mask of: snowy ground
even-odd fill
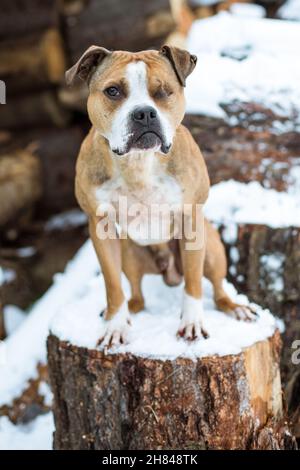
[[[279,18],[290,20],[300,21],[300,0],[289,0],[279,9],[278,14]]]
[[[0,418],[0,450],[52,450],[52,435],[54,431],[54,427],[53,416],[51,412],[47,413],[47,414],[39,416],[33,421],[25,425],[14,426],[6,416]]]
[[[290,115],[293,109],[300,110],[300,64],[299,59],[300,23],[284,22],[237,16],[221,13],[215,17],[195,22],[188,41],[189,50],[198,54],[198,66],[188,81],[187,92],[188,111],[226,118],[226,114],[220,105],[233,100],[256,101],[274,109],[279,115]],[[57,274],[52,287],[33,307],[22,323],[22,312],[6,309],[6,316],[13,315],[9,330],[14,331],[0,347],[0,405],[11,402],[25,387],[27,380],[35,376],[37,362],[46,360],[45,342],[51,324],[52,332],[78,343],[93,346],[103,326],[97,313],[104,307],[103,279],[98,274],[98,265],[91,243],[87,242],[68,266],[64,274]],[[207,327],[211,334],[210,339],[195,346],[188,346],[182,341],[175,340],[175,334],[178,323],[181,287],[171,290],[161,284],[159,280],[150,276],[145,281],[147,311],[135,317],[132,332],[131,350],[139,354],[150,354],[153,348],[143,335],[149,330],[155,340],[155,354],[166,357],[175,353],[192,357],[215,353],[224,354],[238,352],[243,347],[272,334],[275,326],[273,316],[260,310],[260,318],[255,326],[239,323],[214,310],[209,284],[205,283],[205,304]],[[206,215],[217,223],[224,222],[232,225],[233,230],[228,237],[232,237],[238,222],[267,223],[274,227],[293,225],[299,226],[300,214],[300,175],[294,170],[291,189],[286,194],[263,188],[257,183],[246,184],[230,181],[212,187],[206,210]],[[15,426],[5,417],[0,418],[0,449],[51,449],[53,426],[53,418],[49,412],[25,426]],[[11,273],[0,270],[0,282],[6,282]],[[52,225],[60,224],[61,220],[53,220]],[[159,314],[159,327],[156,319]],[[227,284],[227,289],[234,290]]]

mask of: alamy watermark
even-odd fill
[[[171,239],[183,239],[185,242],[185,250],[198,250],[204,247],[205,233],[205,224],[202,204],[180,204],[154,203],[146,205],[142,203],[129,203],[127,196],[119,196],[117,200],[113,203],[103,203],[98,206],[96,214],[98,221],[96,229],[98,238],[102,240],[119,238],[123,239],[128,237],[142,244],[154,244],[167,242]]]
[[[4,81],[0,80],[0,104],[6,104],[6,86]]]
[[[292,353],[291,360],[294,365],[299,365],[300,363],[300,340],[294,340],[291,347],[296,350]]]

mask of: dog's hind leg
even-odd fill
[[[122,259],[122,269],[126,276],[130,284],[131,290],[131,297],[128,303],[128,308],[131,313],[137,313],[144,309],[145,305],[141,286],[143,275],[147,273],[159,274],[159,271],[154,260],[152,255],[147,247],[138,245],[128,238],[126,239],[121,239]]]
[[[210,280],[213,286],[214,292],[214,299],[218,309],[239,320],[250,321],[255,320],[255,312],[248,306],[235,303],[230,298],[223,288],[223,281],[227,273],[227,263],[225,251],[223,244],[217,231],[208,221],[206,221],[207,239],[206,252],[204,266],[204,276]]]

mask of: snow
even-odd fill
[[[265,224],[275,228],[293,226],[300,227],[300,177],[296,184],[286,192],[279,192],[275,190],[263,188],[258,182],[254,181],[247,184],[238,182],[233,180],[222,182],[211,187],[209,197],[204,208],[205,214],[215,222],[219,224],[242,223]]]
[[[44,381],[40,382],[38,391],[39,395],[43,397],[43,402],[45,406],[51,407],[53,402],[53,394],[49,384]]]
[[[15,271],[9,268],[4,268],[0,266],[0,286],[11,282],[15,280],[16,276],[16,275]]]
[[[36,366],[38,362],[46,362],[46,340],[49,328],[49,324],[53,316],[58,310],[69,302],[75,297],[80,295],[86,288],[85,283],[91,279],[99,269],[98,263],[91,243],[89,240],[79,251],[71,263],[69,263],[64,274],[56,274],[53,284],[40,300],[35,303],[26,319],[13,334],[6,339],[4,343],[5,347],[5,360],[0,361],[0,373],[1,377],[0,398],[0,406],[11,402],[15,396],[19,395],[23,390],[28,379],[35,377],[36,373]]]
[[[283,19],[290,20],[300,20],[300,0],[288,0],[278,11],[278,17]]]
[[[171,288],[165,285],[161,277],[154,275],[146,275],[143,279],[143,290],[146,301],[146,309],[138,314],[131,316],[131,325],[128,344],[114,348],[111,353],[132,353],[139,356],[156,358],[164,360],[185,357],[192,359],[212,355],[219,355],[238,354],[246,347],[265,339],[273,334],[276,327],[275,319],[269,312],[258,307],[259,317],[256,322],[248,323],[238,321],[216,310],[212,297],[212,288],[208,281],[204,279],[204,326],[210,334],[209,339],[188,343],[182,339],[177,339],[176,334],[179,326],[183,291],[183,285]],[[105,306],[105,290],[103,276],[99,275],[90,280],[86,285],[84,293],[72,301],[55,316],[50,326],[51,332],[63,341],[67,341],[80,347],[94,349],[98,339],[105,334],[106,322],[99,314]],[[248,303],[245,296],[237,294],[233,286],[225,281],[225,287],[227,291],[237,302]],[[123,286],[128,298],[130,291],[128,282],[123,275]]]
[[[0,417],[0,450],[52,450],[52,444],[54,428],[53,414],[49,411],[48,413],[37,417],[35,420],[25,425],[14,425],[6,416]]]
[[[237,101],[258,103],[272,110],[279,116],[292,116],[296,111],[299,127],[300,91],[299,84],[300,76],[299,44],[300,40],[300,25],[295,22],[237,16],[231,14],[227,12],[222,12],[217,15],[206,19],[195,21],[192,26],[187,41],[187,49],[198,56],[197,66],[188,79],[186,91],[187,103],[187,112],[201,114],[227,119],[227,115],[221,105]],[[284,123],[278,131],[284,130]]]
[[[8,335],[11,335],[22,323],[26,318],[26,313],[15,305],[5,305],[4,308],[4,319],[6,331]]]
[[[57,230],[67,229],[84,225],[87,223],[87,217],[85,213],[78,209],[71,209],[73,210],[66,211],[60,214],[56,215],[49,219],[46,225],[46,230],[50,231]]]
[[[230,13],[236,16],[244,16],[248,17],[261,18],[265,17],[266,13],[265,9],[261,6],[256,4],[244,3],[237,3],[239,2],[231,4],[230,9],[229,8]]]
[[[285,260],[285,256],[281,253],[276,253],[272,252],[274,253],[262,255],[260,258],[260,261],[262,269],[262,279],[268,278],[268,290],[272,292],[279,300],[282,296],[282,293],[284,288],[284,284],[283,271]]]

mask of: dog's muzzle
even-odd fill
[[[153,107],[149,106],[135,108],[131,114],[128,132],[129,136],[125,149],[113,151],[119,155],[123,155],[134,149],[146,150],[160,148],[161,152],[166,154],[170,149],[171,145],[166,143],[157,112]]]

